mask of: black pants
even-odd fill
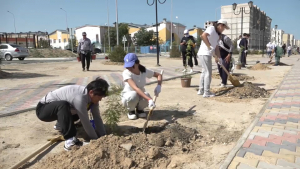
[[[186,51],[182,51],[183,64],[184,68],[186,65],[186,54],[187,52]],[[194,56],[191,56],[188,60],[188,65],[192,68],[193,67],[193,63],[192,58]]]
[[[246,53],[244,51],[246,50],[243,50],[241,54],[241,61],[242,67],[245,67],[246,63]]]
[[[227,73],[223,70],[219,64],[218,63],[218,68],[220,76],[222,80],[222,84],[227,85],[227,81],[228,77]],[[223,66],[225,67],[228,72],[229,72],[230,63],[226,63],[225,61],[225,57],[224,60],[222,57],[223,62]]]
[[[60,125],[62,130],[61,131],[65,139],[68,139],[73,137],[76,136],[77,131],[74,124],[74,120],[72,114],[71,115],[70,104],[66,101],[54,101],[54,102],[43,104],[39,102],[36,109],[36,114],[38,118],[42,121],[47,122],[51,122],[57,120],[59,125]]]
[[[192,53],[194,60],[195,65],[197,66],[198,65],[197,54],[196,54],[194,49],[191,51],[194,53]]]
[[[85,54],[82,54],[81,52],[81,60],[83,70],[85,67],[85,62],[86,60],[87,64],[86,68],[89,69],[90,65],[91,57],[91,53],[89,52]]]

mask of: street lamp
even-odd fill
[[[157,53],[157,66],[161,66],[159,64],[159,46],[158,31],[158,21],[157,6],[157,2],[161,3],[159,4],[163,4],[167,1],[165,0],[162,2],[159,0],[153,0],[153,3],[151,4],[150,5],[149,0],[147,0],[147,4],[150,6],[154,5],[155,2],[156,17],[156,37]]]
[[[63,8],[59,8],[64,11],[66,15],[66,21],[67,31],[69,35],[70,33],[68,30],[69,30],[68,27],[67,14],[67,10],[66,12]],[[72,32],[71,30],[71,39],[70,37],[71,41],[71,48],[73,54],[73,47],[72,36]]]
[[[117,45],[119,45],[119,36],[118,23],[118,9],[117,0],[116,1],[116,25],[117,39]]]
[[[232,3],[233,11],[235,12],[232,12],[236,15],[242,14],[241,17],[241,34],[243,34],[243,14],[245,13],[246,14],[250,14],[250,10],[248,13],[245,11],[245,7],[242,7],[240,8],[238,13],[235,13],[236,7],[237,9],[237,5],[235,2],[233,5]],[[253,6],[253,2],[251,0],[250,2],[249,0],[248,5],[250,9],[251,10]]]
[[[170,45],[170,49],[172,49],[172,40],[173,42],[172,33],[173,35],[172,31],[173,25],[172,21],[173,13],[173,0],[171,0],[171,25],[170,23],[171,27],[171,38]]]
[[[9,11],[6,11],[9,13],[13,15],[14,20],[14,24],[15,34],[16,32],[15,19],[15,17],[13,13]]]
[[[109,11],[108,0],[107,1],[107,16],[108,24],[107,22],[108,32],[108,38],[109,48],[109,52],[111,48],[110,47],[110,38],[109,25]]]
[[[178,44],[180,43],[179,30],[179,20],[178,22],[179,19],[178,18],[180,17],[176,16],[177,24],[177,31],[178,39],[179,43]]]

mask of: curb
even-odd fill
[[[36,106],[35,106],[33,107],[32,107],[21,110],[16,111],[3,114],[0,114],[0,118],[14,115],[22,113],[33,110],[37,109],[36,108]],[[180,78],[182,75],[178,76],[176,76],[169,78],[163,80],[163,81],[167,81],[172,80],[178,78]],[[198,72],[194,72],[188,75],[193,75],[201,73],[200,71],[196,71]],[[152,81],[154,82],[150,82],[145,85],[150,85],[158,82],[156,81]]]
[[[249,126],[244,132],[242,136],[240,137],[235,146],[229,153],[224,161],[220,166],[219,169],[227,169],[228,167],[231,163],[233,159],[236,155],[239,150],[245,142],[247,139],[249,135],[255,126],[256,124],[264,113],[268,105],[280,88],[287,77],[287,75],[291,72],[295,65],[288,71],[288,72],[284,77],[281,82],[278,86],[276,90],[269,98],[260,111],[256,116],[252,122]]]

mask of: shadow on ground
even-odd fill
[[[49,75],[37,73],[27,73],[15,72],[11,73],[3,71],[1,71],[0,74],[0,78],[3,79],[23,79],[32,78],[47,77],[54,77],[54,75]]]

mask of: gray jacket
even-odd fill
[[[86,40],[82,39],[79,40],[81,41],[79,41],[77,50],[78,54],[81,53],[85,54],[89,52],[92,52],[93,49],[92,44],[89,38],[84,39]]]
[[[75,85],[67,85],[69,86],[62,87],[53,91],[50,92],[39,101],[44,104],[49,103],[55,101],[66,101],[70,103],[71,109],[71,113],[74,114],[78,114],[79,117],[84,129],[90,138],[91,139],[96,139],[106,134],[103,122],[100,116],[99,104],[96,104],[92,105],[91,110],[92,115],[95,123],[95,131],[90,122],[87,109],[88,104],[92,101],[88,94],[87,90],[85,86]]]

